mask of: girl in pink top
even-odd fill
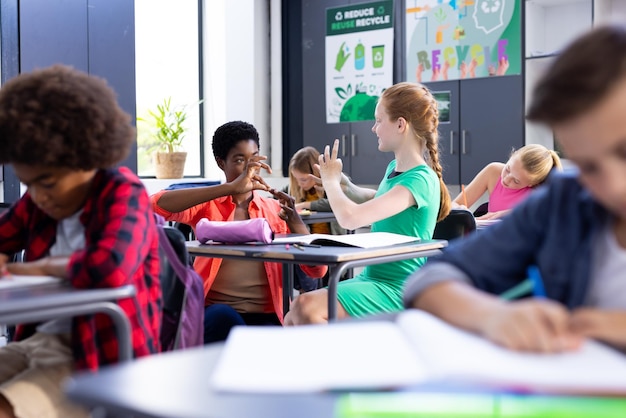
[[[560,158],[556,153],[539,144],[529,144],[513,152],[505,164],[497,162],[491,163],[481,170],[463,192],[454,199],[454,204],[458,207],[471,206],[487,191],[489,195],[488,213],[477,219],[497,219],[508,213],[514,206],[522,201],[533,189],[545,180],[553,168],[562,169]]]

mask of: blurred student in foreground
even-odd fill
[[[408,280],[404,295],[405,306],[426,310],[455,325],[481,335],[503,346],[518,350],[548,352],[576,349],[584,338],[594,338],[621,349],[626,349],[626,117],[626,26],[609,26],[598,28],[578,39],[563,52],[536,86],[528,115],[529,120],[546,123],[553,129],[564,153],[578,168],[578,173],[553,176],[547,187],[536,191],[500,223],[452,245],[440,257],[432,259]],[[529,265],[537,266],[542,277],[546,298],[527,298],[509,302],[497,296],[525,280]]]

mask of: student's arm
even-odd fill
[[[442,281],[427,288],[413,300],[412,307],[427,311],[456,326],[481,335],[500,345],[514,350],[542,352],[557,352],[579,348],[581,338],[568,330],[569,315],[567,309],[560,304],[546,299],[527,299],[520,301],[508,302],[478,290],[466,283],[457,281]]]
[[[70,259],[69,257],[45,257],[34,261],[28,262],[9,263],[7,266],[8,271],[12,274],[23,275],[45,275],[69,279],[68,266]]]
[[[502,169],[504,165],[501,163],[495,162],[489,164],[483,168],[465,188],[465,192],[467,201],[467,209],[477,202],[485,192],[491,192],[500,176]],[[463,193],[460,193],[453,201],[454,204],[461,206],[465,206]]]
[[[626,312],[614,310],[603,310],[592,308],[579,308],[572,313],[570,324],[571,330],[581,334],[586,337],[597,339],[622,350],[626,350]]]
[[[324,155],[320,155],[320,173],[322,174],[323,186],[338,223],[344,228],[353,230],[372,223],[376,221],[390,217],[416,204],[415,196],[404,186],[396,186],[383,195],[368,200],[362,203],[356,203],[348,193],[344,193],[342,186],[343,177],[341,159],[337,158],[339,144],[336,140],[331,153],[327,145]],[[367,189],[358,188],[362,191]],[[370,195],[374,197],[375,192]]]
[[[238,178],[231,182],[213,186],[173,190],[165,192],[158,198],[157,205],[166,211],[175,213],[180,212],[197,205],[220,197],[245,193],[254,190],[260,190],[269,191],[270,187],[260,175],[261,167],[271,173],[271,169],[265,162],[261,162],[268,157],[262,156],[253,156],[247,163],[246,168]]]

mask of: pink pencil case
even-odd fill
[[[268,222],[265,218],[257,218],[241,221],[211,221],[203,217],[196,225],[196,237],[203,244],[209,241],[228,243],[241,243],[254,242],[271,243],[274,235]]]

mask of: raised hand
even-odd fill
[[[503,57],[498,62],[498,68],[497,66],[496,74],[499,76],[505,75],[509,67],[509,63],[507,58]]]
[[[339,148],[339,140],[337,139],[333,143],[332,152],[328,144],[325,148],[324,153],[319,156],[319,167],[322,184],[329,182],[336,182],[341,184],[342,180],[342,160],[337,157]]]
[[[423,82],[422,81],[422,74],[424,70],[424,67],[422,63],[419,63],[416,69],[416,81],[419,83]]]
[[[476,77],[475,70],[478,64],[476,60],[477,59],[472,59],[470,62],[468,69],[469,75],[472,78]]]

